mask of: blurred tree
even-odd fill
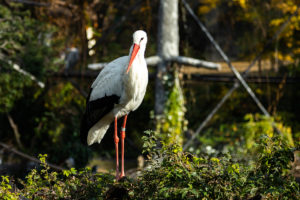
[[[178,0],[160,0],[159,11],[158,36],[158,56],[162,58],[162,62],[158,64],[157,68],[155,86],[155,106],[156,124],[157,131],[163,135],[163,140],[168,144],[176,142],[179,144],[183,144],[183,131],[182,127],[184,119],[184,100],[178,76],[178,67],[174,66],[177,65],[166,60],[179,55],[179,37],[178,14],[179,16],[178,7]]]
[[[0,80],[1,86],[0,90],[1,102],[0,112],[5,113],[9,113],[14,106],[15,102],[19,100],[23,95],[24,89],[28,87],[35,87],[35,83],[30,78],[31,74],[40,80],[45,80],[46,66],[49,70],[54,68],[51,60],[47,59],[53,55],[50,46],[47,45],[46,36],[46,32],[51,34],[51,29],[47,28],[46,26],[31,18],[29,12],[24,12],[18,11],[19,5],[17,4],[11,4],[11,8],[1,5],[0,6],[0,24],[1,28],[0,37],[0,59],[1,69]],[[21,66],[22,69],[29,73],[28,75],[21,73],[17,70],[16,63]]]
[[[81,62],[78,66],[85,67],[86,62],[97,61],[109,61],[119,56],[128,54],[128,48],[133,30],[140,29],[146,30],[149,36],[149,43],[146,54],[154,55],[157,49],[162,51],[160,44],[154,42],[157,37],[157,28],[156,24],[163,23],[162,18],[158,14],[159,0],[134,1],[116,0],[108,1],[90,0],[86,1],[62,0],[47,0],[42,3],[28,4],[32,1],[24,1],[22,6],[9,1],[3,1],[0,7],[0,99],[0,109],[1,139],[12,144],[22,143],[24,150],[31,154],[40,153],[49,153],[51,159],[57,163],[62,163],[70,156],[74,157],[76,162],[83,166],[87,159],[87,149],[79,143],[78,136],[79,125],[84,99],[68,81],[51,76],[51,72],[63,68],[63,62],[58,56],[63,50],[73,45],[79,48]],[[236,0],[232,1],[218,0],[190,0],[192,8],[196,10],[211,32],[232,59],[251,59],[266,40],[270,37],[295,9],[299,2],[295,0],[278,0],[258,1]],[[163,74],[159,79],[162,93],[158,93],[157,98],[164,101],[157,101],[157,113],[166,116],[160,126],[163,132],[173,132],[175,136],[166,134],[166,138],[180,141],[182,137],[182,131],[186,125],[184,118],[185,111],[183,95],[179,81],[178,66],[169,63],[163,63],[159,69]],[[292,18],[292,22],[286,29],[275,45],[271,46],[265,54],[264,59],[271,59],[275,66],[279,65],[286,66],[287,62],[291,63],[284,73],[296,73],[299,68],[299,15]],[[197,90],[194,84],[185,89],[193,89],[194,95],[187,96],[186,100],[191,102],[186,116],[194,127],[211,106],[228,90],[225,84],[205,84],[206,89]],[[179,30],[180,34],[185,35],[186,45],[180,50],[188,56],[219,60],[209,48],[210,44],[192,21],[186,14],[185,31]],[[215,128],[220,124],[242,120],[245,112],[255,112],[256,108],[248,101],[248,97],[242,93],[236,93],[226,106],[214,119]],[[151,127],[147,113],[153,108],[155,94],[150,92],[155,86],[151,82],[143,105],[134,116],[144,123],[136,123],[136,120],[128,120],[135,124],[135,129],[127,131],[131,134],[134,148],[141,146],[140,137],[145,129]],[[165,42],[175,46],[167,50],[174,51],[169,55],[178,55],[178,30],[171,31],[167,24],[164,35]],[[46,84],[45,89],[38,88],[34,81],[14,69],[12,63],[16,63],[24,70]],[[298,106],[297,91],[294,86],[290,86],[291,95],[284,100]],[[296,110],[287,102],[278,112],[286,111],[285,116],[295,115]],[[89,88],[91,81],[82,78],[75,80],[81,88]],[[257,93],[262,99],[266,99],[266,88],[262,89],[256,86]],[[103,144],[100,154],[108,157],[110,146]],[[177,20],[181,18],[177,16],[176,20],[169,18],[170,23],[178,27]],[[86,28],[92,29],[92,38],[87,38]],[[93,39],[96,43],[91,49],[88,44]],[[171,17],[171,11],[165,11],[166,18]],[[296,124],[297,116],[288,119]],[[277,98],[271,109],[276,111]],[[90,50],[94,51],[95,55],[87,55]],[[18,132],[20,136],[20,142],[16,142]],[[139,151],[133,151],[128,153],[137,155]],[[149,68],[150,73],[154,72],[155,68]],[[177,5],[176,0],[168,3]],[[19,131],[13,130],[15,124]],[[274,92],[274,86],[270,91]]]
[[[55,34],[56,30],[50,25],[37,20],[31,15],[30,11],[19,4],[10,3],[9,5],[0,5],[0,24],[1,28],[0,37],[0,63],[1,69],[0,78],[0,122],[2,129],[0,130],[1,140],[10,143],[16,143],[22,150],[31,154],[37,154],[41,152],[52,153],[51,162],[63,163],[65,159],[71,156],[75,159],[77,166],[82,166],[87,163],[86,148],[78,141],[78,134],[81,108],[84,103],[84,99],[71,84],[62,83],[58,84],[53,80],[49,79],[50,72],[57,71],[60,66],[63,66],[63,60],[57,59],[59,52],[61,43],[57,40],[53,39],[51,35]],[[30,77],[34,75],[36,79],[46,82],[46,88],[40,88]],[[14,68],[17,64],[26,74],[22,73]]]
[[[289,0],[285,1],[279,0],[261,1],[253,0],[255,1],[237,0],[233,1],[217,0],[210,1],[204,0],[200,0],[198,6],[198,13],[202,18],[207,16],[206,22],[216,36],[222,36],[223,39],[219,38],[222,45],[229,54],[235,58],[243,58],[250,59],[254,57],[257,51],[261,49],[266,41],[273,36],[278,29],[296,10],[299,4],[299,0]],[[299,49],[297,45],[299,29],[300,29],[299,24],[300,19],[299,14],[292,17],[291,21],[280,36],[276,44],[270,47],[264,54],[263,59],[271,57],[273,63],[278,66],[278,62],[294,61],[294,57],[299,57]]]

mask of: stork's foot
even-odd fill
[[[121,177],[121,175],[118,181],[118,182],[122,182],[129,181],[129,179],[125,176]]]
[[[119,181],[125,177],[126,177],[125,174],[121,173],[121,175],[116,175],[116,181]]]
[[[121,173],[119,177],[120,180],[122,178],[125,177],[125,173]]]

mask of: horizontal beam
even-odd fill
[[[237,80],[236,79],[234,75],[213,75],[205,74],[207,75],[195,74],[187,74],[183,73],[183,79],[186,81],[193,81],[214,82],[228,82],[233,83]],[[51,75],[52,77],[63,78],[83,78],[92,79],[96,78],[99,73],[98,71],[87,71],[83,73],[82,73],[75,71],[73,72],[68,72],[68,75],[62,72],[60,73],[54,73]],[[281,83],[284,78],[283,76],[251,76],[244,78],[250,83],[259,83],[263,84],[270,83]],[[285,80],[287,84],[300,84],[300,77],[286,77],[286,80]],[[153,80],[155,78],[155,74],[150,72],[149,77],[149,78]]]
[[[300,84],[300,77],[292,77],[274,76],[249,76],[244,79],[249,83],[267,84],[269,83],[274,84],[278,84],[282,82],[284,78],[285,79],[285,83],[290,84]],[[189,81],[194,81],[213,82],[218,82],[233,83],[237,82],[235,76],[229,75],[209,75],[191,74],[184,74],[183,79]]]
[[[213,62],[210,62],[202,60],[189,57],[181,56],[176,56],[169,58],[165,60],[158,56],[152,56],[145,59],[148,66],[155,66],[164,61],[167,62],[173,62],[184,65],[199,67],[203,67],[209,69],[215,70],[219,70],[221,69],[221,65]],[[100,70],[105,67],[108,63],[94,63],[88,65],[88,69],[95,70]]]

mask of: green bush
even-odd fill
[[[260,141],[257,146],[261,153],[257,155],[257,159],[253,165],[249,166],[233,161],[230,154],[214,157],[208,159],[203,156],[197,156],[182,151],[181,147],[176,144],[170,145],[164,145],[160,150],[157,146],[157,137],[155,133],[147,130],[143,138],[144,142],[144,152],[148,158],[148,164],[137,179],[133,179],[125,178],[118,182],[115,181],[113,175],[107,174],[93,174],[89,168],[78,171],[73,168],[59,173],[50,171],[49,167],[46,163],[46,155],[40,155],[41,165],[41,170],[33,169],[27,176],[25,181],[18,181],[23,185],[22,189],[14,188],[10,185],[14,182],[9,181],[9,177],[2,176],[2,180],[0,188],[0,198],[5,199],[18,199],[20,196],[32,199],[251,199],[255,198],[270,199],[297,199],[300,194],[298,185],[290,173],[291,163],[293,159],[295,148],[291,148],[279,137],[270,137],[266,135],[260,136]]]
[[[216,156],[220,153],[224,154],[228,152],[237,160],[242,160],[243,158],[245,162],[252,162],[253,158],[258,154],[260,149],[257,148],[257,144],[260,143],[261,136],[266,135],[272,137],[278,134],[275,130],[273,125],[275,125],[279,131],[280,130],[282,139],[285,140],[288,146],[293,147],[295,146],[291,127],[285,125],[279,120],[271,117],[267,117],[261,114],[255,113],[257,114],[248,114],[244,116],[243,122],[227,124],[221,124],[218,128],[212,127],[206,129],[203,133],[199,135],[198,140],[200,143],[199,148],[190,147],[189,151],[194,153],[198,155],[205,152],[210,156]],[[294,136],[296,142],[298,141]]]
[[[113,182],[114,176],[107,174],[100,174],[94,175],[89,167],[79,171],[73,168],[69,170],[65,170],[59,173],[57,172],[51,172],[49,167],[46,162],[46,155],[39,155],[41,163],[40,169],[33,169],[26,177],[26,181],[19,180],[22,186],[22,189],[18,189],[12,190],[12,187],[9,183],[9,177],[5,176],[2,176],[2,180],[0,188],[0,199],[18,199],[19,196],[31,199],[103,199],[106,191],[108,190],[108,188]]]
[[[144,171],[142,176],[139,177],[137,181],[138,187],[135,189],[133,198],[140,199],[144,198],[163,199],[250,199],[254,197],[261,197],[264,199],[295,199],[300,195],[299,190],[299,186],[289,172],[293,158],[293,152],[296,148],[290,148],[280,137],[275,137],[271,138],[265,135],[261,137],[257,148],[260,149],[256,162],[251,167],[240,163],[234,162],[229,154],[217,158],[215,157],[208,159],[204,156],[197,157],[188,153],[182,152],[180,147],[176,145],[165,146],[161,149],[155,149],[152,144],[146,145],[150,154],[150,168]],[[152,134],[150,134],[150,141],[155,141]],[[148,137],[144,137],[145,141],[149,141]]]

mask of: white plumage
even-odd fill
[[[130,50],[129,56],[123,56],[111,62],[101,71],[91,87],[91,91],[87,101],[87,109],[82,122],[81,134],[87,135],[85,132],[88,132],[87,140],[88,146],[96,142],[100,143],[113,119],[122,117],[132,111],[136,110],[141,104],[145,94],[148,81],[148,72],[146,62],[144,56],[147,40],[147,36],[144,31],[138,30],[133,35],[133,44]],[[130,67],[129,64],[131,58],[133,59]],[[138,52],[133,56],[133,50]],[[98,108],[99,113],[95,115],[95,113]],[[96,118],[98,114],[99,119]]]

